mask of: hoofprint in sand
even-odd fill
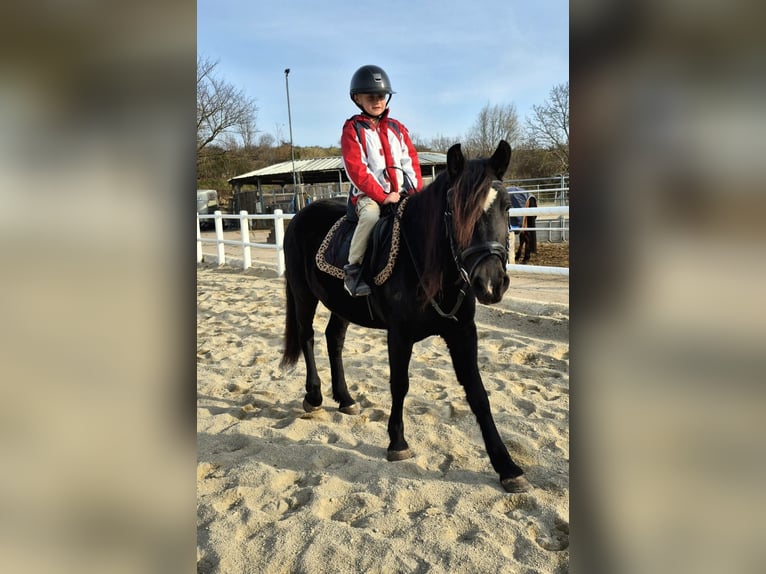
[[[569,559],[569,387],[568,306],[528,302],[507,297],[496,307],[477,306],[480,369],[499,432],[534,488],[524,494],[506,494],[488,460],[480,431],[454,375],[446,345],[437,337],[416,344],[410,366],[410,389],[405,402],[405,430],[415,458],[398,462],[386,462],[388,408],[390,403],[385,332],[350,325],[343,354],[349,389],[362,408],[360,415],[341,415],[331,397],[329,367],[323,333],[330,313],[320,305],[315,322],[315,350],[325,398],[322,410],[308,414],[303,411],[305,372],[302,359],[292,372],[279,370],[284,326],[284,281],[265,269],[239,270],[202,265],[197,270],[198,572],[244,573],[475,572],[567,572]]]

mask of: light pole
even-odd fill
[[[289,88],[288,76],[290,72],[290,68],[286,68],[284,71],[285,75],[286,89],[288,109],[288,115],[290,138],[290,148],[291,154],[294,197],[296,212],[303,208],[301,195],[298,193],[296,177],[292,130]]]

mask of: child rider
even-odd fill
[[[355,72],[350,82],[350,97],[362,112],[346,120],[342,130],[341,145],[344,168],[352,185],[348,201],[348,218],[358,220],[351,242],[348,261],[344,268],[345,277],[344,284],[346,291],[353,296],[369,296],[370,288],[361,277],[361,265],[372,229],[379,218],[381,205],[399,203],[402,194],[415,193],[421,190],[423,185],[418,156],[405,125],[389,116],[388,104],[393,93],[388,75],[382,68],[372,65],[364,65]]]

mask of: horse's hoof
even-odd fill
[[[526,492],[532,488],[532,486],[527,479],[522,476],[518,476],[518,477],[503,479],[501,481],[502,486],[507,492],[512,493],[521,493]]]
[[[400,451],[396,451],[388,450],[387,453],[387,461],[399,461],[408,459],[414,456],[410,449],[409,448]]]
[[[344,407],[339,407],[339,411],[344,414],[351,415],[357,415],[361,412],[358,403],[353,403],[349,405]]]
[[[305,412],[310,413],[310,412],[314,412],[321,409],[321,405],[319,406],[315,406],[311,404],[304,397],[303,403],[302,405]]]

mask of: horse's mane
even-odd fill
[[[418,207],[411,210],[416,225],[412,228],[423,230],[421,239],[422,251],[421,285],[423,292],[425,305],[441,291],[445,258],[452,258],[446,234],[444,216],[448,193],[450,191],[452,217],[457,250],[461,251],[468,247],[476,224],[483,212],[484,203],[489,190],[489,178],[485,168],[486,160],[472,160],[467,162],[460,176],[451,186],[447,171],[440,173],[435,180],[409,201]]]

